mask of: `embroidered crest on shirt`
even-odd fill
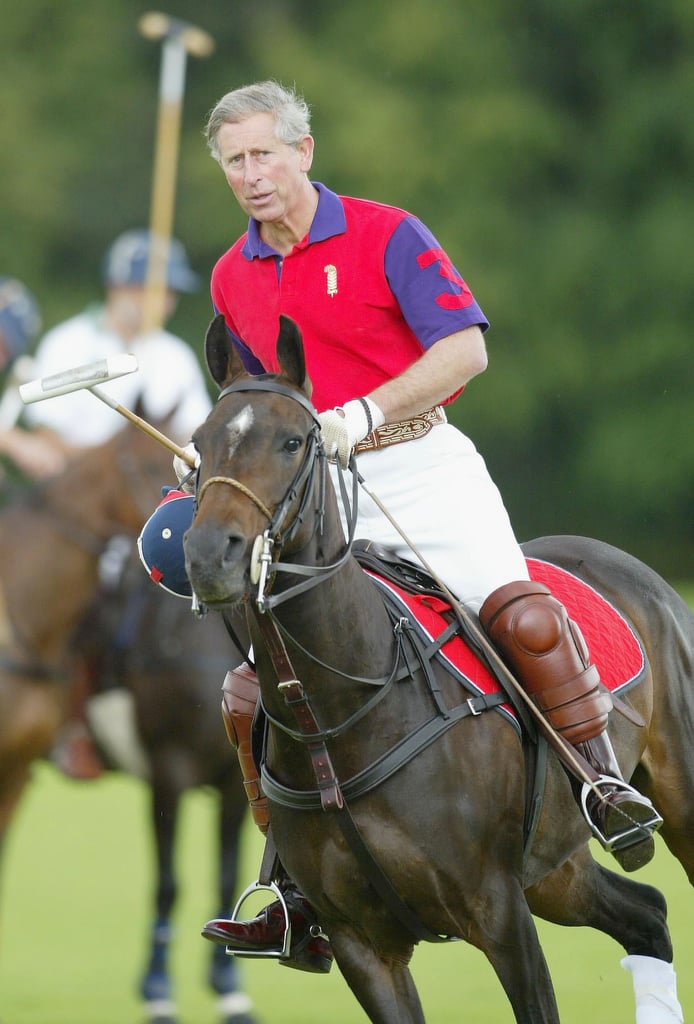
[[[337,270],[336,266],[332,264],[329,264],[324,267],[324,272],[326,275],[326,283],[327,293],[330,297],[336,295],[338,291],[337,278]]]

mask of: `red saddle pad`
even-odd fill
[[[645,654],[639,639],[620,611],[589,585],[566,570],[537,559],[526,559],[531,579],[545,584],[556,598],[564,604],[570,617],[579,624],[603,684],[612,692],[623,691],[639,681],[645,669]],[[406,614],[416,620],[428,638],[433,642],[448,626],[448,622],[441,613],[449,608],[448,603],[437,598],[409,593],[372,572],[368,572],[382,587],[390,592]],[[456,636],[444,645],[438,655],[454,674],[461,674],[464,684],[477,693],[492,693],[499,690],[499,683],[461,638]],[[512,713],[510,707],[504,706],[507,713]]]

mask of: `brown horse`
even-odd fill
[[[48,753],[67,710],[66,664],[70,638],[97,590],[98,561],[109,540],[116,534],[137,534],[156,495],[153,471],[163,474],[163,458],[151,441],[132,428],[122,431],[107,444],[90,450],[71,462],[64,474],[24,491],[0,512],[0,609],[4,623],[3,652],[0,667],[0,842],[27,779],[32,762]]]
[[[283,866],[315,906],[342,973],[373,1024],[420,1024],[425,1019],[408,965],[417,941],[445,936],[462,938],[482,950],[490,961],[520,1024],[559,1024],[555,995],[532,915],[568,926],[587,926],[611,935],[630,957],[672,962],[664,899],[657,890],[604,868],[590,854],[588,828],[572,796],[570,781],[556,758],[549,756],[539,823],[528,850],[524,822],[526,774],[522,745],[503,715],[488,713],[465,716],[412,758],[393,759],[431,719],[433,704],[444,704],[443,714],[453,718],[469,695],[438,665],[431,685],[418,665],[402,679],[397,672],[396,633],[383,597],[345,545],[334,490],[324,479],[319,423],[310,403],[302,344],[296,325],[282,317],[277,352],[281,373],[250,379],[230,347],[221,317],[208,330],[206,354],[209,369],[222,390],[217,404],[193,438],[201,457],[197,514],[184,542],[188,574],[198,598],[211,608],[247,605],[268,732],[263,769],[274,841]],[[651,798],[664,817],[663,838],[694,884],[694,616],[674,591],[646,565],[610,546],[585,538],[555,537],[528,543],[526,553],[568,568],[619,608],[641,639],[647,663],[644,678],[629,695],[646,728],[612,714],[609,731],[625,773]],[[665,1009],[648,1021],[681,1021],[678,1010]],[[229,442],[243,430],[243,444]]]
[[[239,771],[230,753],[219,710],[222,679],[241,656],[230,657],[227,634],[217,616],[198,623],[187,604],[157,589],[144,576],[139,562],[128,569],[121,587],[107,598],[108,614],[103,615],[103,588],[99,582],[99,560],[113,536],[131,536],[132,544],[161,495],[161,483],[172,476],[170,454],[137,429],[128,426],[110,441],[75,458],[61,476],[28,488],[0,512],[0,598],[4,595],[6,635],[0,662],[0,840],[36,759],[48,755],[73,702],[75,658],[93,660],[106,673],[116,664],[115,681],[131,691],[139,740],[146,756],[157,867],[150,946],[140,988],[150,1018],[163,1024],[176,1018],[168,964],[170,917],[177,894],[174,849],[180,799],[187,788],[212,786],[219,796],[219,876],[218,909],[227,913],[235,892],[240,833],[247,806]],[[224,1023],[253,1024],[250,1001],[241,988],[236,967],[220,948],[211,961],[209,982],[219,996]]]

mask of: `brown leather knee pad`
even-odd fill
[[[532,696],[551,724],[571,744],[588,741],[604,731],[612,704],[611,695],[601,686],[597,669],[590,662],[590,656],[579,627],[569,617],[563,605],[553,597],[546,586],[530,581],[519,581],[503,586],[489,596],[480,610],[480,623],[524,688]]]
[[[244,663],[226,674],[222,688],[222,715],[229,741],[236,750],[245,788],[254,822],[263,834],[267,833],[269,825],[267,799],[262,791],[258,769],[253,756],[251,736],[254,717],[259,695],[259,686],[256,674],[248,664]]]

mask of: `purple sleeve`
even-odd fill
[[[425,349],[442,338],[473,325],[479,325],[484,332],[490,325],[465,282],[435,237],[423,223],[413,216],[407,216],[397,227],[389,240],[385,254],[385,273],[391,289],[409,326]]]
[[[235,347],[244,366],[248,373],[254,375],[258,375],[266,372],[265,368],[262,364],[249,348],[229,327],[225,322],[226,329],[231,343]],[[220,311],[217,307],[213,305],[216,316]]]

